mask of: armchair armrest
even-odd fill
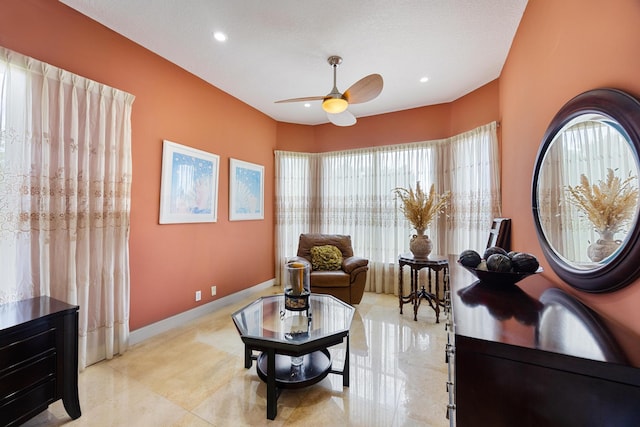
[[[342,264],[342,268],[346,273],[350,274],[356,269],[360,267],[364,267],[368,266],[368,260],[361,257],[354,256],[350,257],[344,258]]]

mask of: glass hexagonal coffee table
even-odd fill
[[[330,373],[343,375],[343,386],[349,387],[349,330],[355,310],[353,307],[330,295],[318,294],[310,294],[308,309],[297,311],[286,310],[284,294],[262,297],[232,314],[232,318],[245,346],[245,368],[251,368],[253,360],[257,361],[256,370],[258,375],[267,385],[267,418],[273,420],[277,413],[277,399],[282,389],[303,387],[318,383]],[[329,347],[340,344],[346,340],[345,360],[342,372],[333,369]],[[261,352],[254,355],[254,351]]]

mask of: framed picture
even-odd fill
[[[163,147],[160,210],[159,224],[180,223],[217,222],[217,207],[219,164],[219,157],[220,156],[165,140],[163,140]]]
[[[247,220],[264,219],[264,167],[260,165],[255,164],[231,158],[230,161],[230,187],[229,218],[231,221],[242,220]]]

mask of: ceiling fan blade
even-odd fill
[[[296,102],[313,101],[318,100],[322,100],[326,97],[324,96],[313,96],[309,97],[305,97],[288,99],[283,100],[275,101],[275,103],[281,103]]]
[[[347,110],[337,114],[333,114],[327,113],[327,116],[330,122],[338,126],[350,126],[356,124],[356,119],[354,115]]]
[[[355,104],[369,101],[377,97],[381,92],[383,88],[383,80],[381,74],[371,74],[361,79],[352,85],[344,94],[350,104]]]

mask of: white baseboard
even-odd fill
[[[224,297],[154,323],[135,330],[130,333],[129,340],[129,345],[134,345],[161,333],[165,332],[217,310],[228,305],[235,303],[258,291],[266,289],[275,284],[275,278],[254,286]]]

